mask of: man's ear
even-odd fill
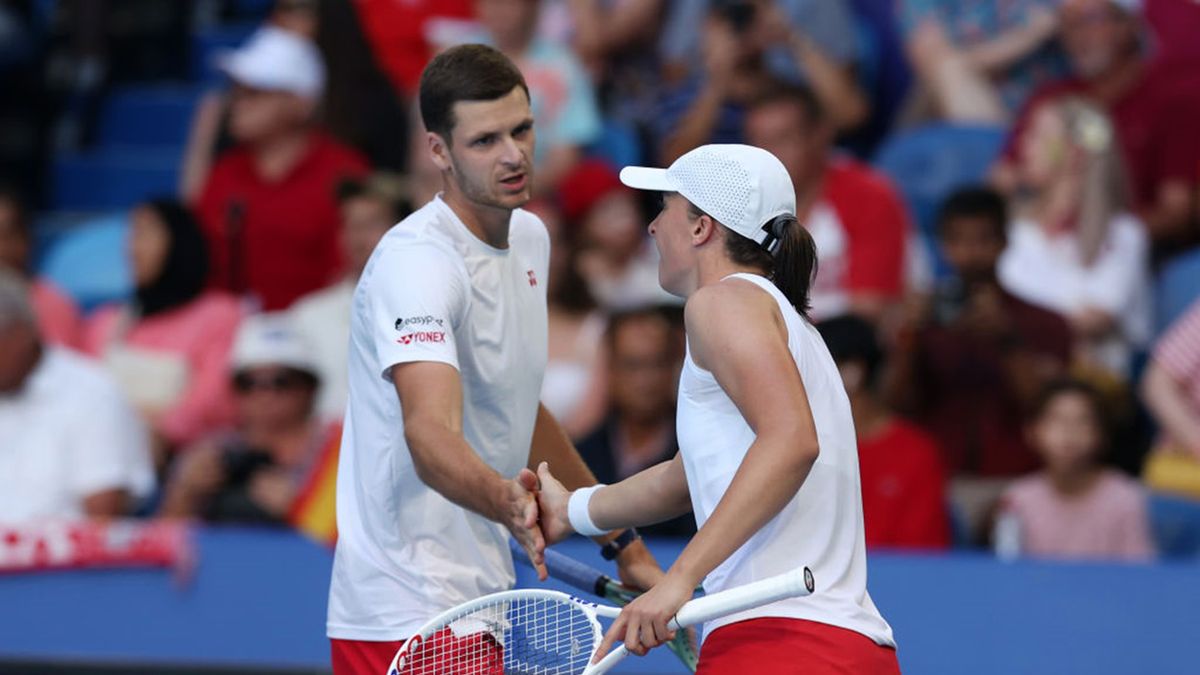
[[[450,157],[449,144],[440,134],[430,131],[426,131],[426,138],[429,154],[433,162],[440,171],[451,171],[453,165]]]

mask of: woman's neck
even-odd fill
[[[1103,474],[1103,467],[1092,465],[1076,469],[1060,471],[1047,470],[1047,475],[1054,490],[1061,496],[1070,498],[1084,495],[1092,489]]]
[[[275,136],[256,144],[253,151],[255,168],[258,174],[268,182],[275,182],[283,179],[292,169],[296,167],[308,152],[312,139],[309,129],[300,129]]]

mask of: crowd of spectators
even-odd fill
[[[120,302],[86,310],[37,270],[36,223],[42,204],[24,163],[1,158],[0,212],[0,520],[133,514],[296,525],[329,472],[345,402],[349,315],[355,281],[382,234],[441,189],[414,102],[417,78],[430,55],[451,44],[484,41],[510,56],[528,80],[537,136],[535,211],[550,230],[549,358],[542,396],[602,482],[620,479],[675,453],[674,395],[685,347],[680,302],[657,284],[657,252],[645,229],[657,206],[621,185],[616,172],[627,161],[666,163],[704,142],[750,142],[779,156],[795,184],[799,217],[819,249],[811,314],[842,374],[858,433],[867,545],[926,550],[990,545],[1007,555],[1152,559],[1149,496],[1154,490],[1200,499],[1200,278],[1192,280],[1193,308],[1159,333],[1152,296],[1159,273],[1176,259],[1200,254],[1200,6],[1186,0],[568,0],[277,0],[257,32],[215,62],[227,85],[199,99],[180,161],[179,193],[129,205],[126,263],[133,292]],[[931,123],[1001,129],[1008,140],[983,182],[966,178],[944,196],[933,228],[921,229],[895,180],[873,167],[862,133],[882,120],[892,138]],[[123,62],[88,22],[94,3],[62,1],[80,44],[59,67],[92,96]],[[903,101],[891,107],[880,98],[881,24],[913,78]],[[18,43],[0,40],[0,81],[28,83]],[[0,35],[30,15],[28,3],[0,1]],[[654,536],[694,532],[687,518],[653,528]],[[42,124],[63,127],[80,114],[67,106]],[[190,9],[220,14],[238,3],[210,0]],[[869,23],[863,14],[876,5],[889,10]]]

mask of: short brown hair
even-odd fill
[[[494,48],[479,44],[466,44],[451,48],[434,57],[424,69],[419,83],[419,103],[422,119],[427,130],[439,134],[449,144],[455,123],[453,105],[460,101],[488,101],[502,98],[519,86],[529,99],[529,91],[523,75],[510,59]]]

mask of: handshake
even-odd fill
[[[545,580],[548,575],[544,560],[544,551],[547,546],[561,541],[574,533],[568,517],[568,502],[571,493],[551,474],[547,463],[542,461],[536,474],[528,469],[522,469],[515,478],[505,481],[496,500],[493,519],[505,525],[529,556],[538,574],[539,580]]]

